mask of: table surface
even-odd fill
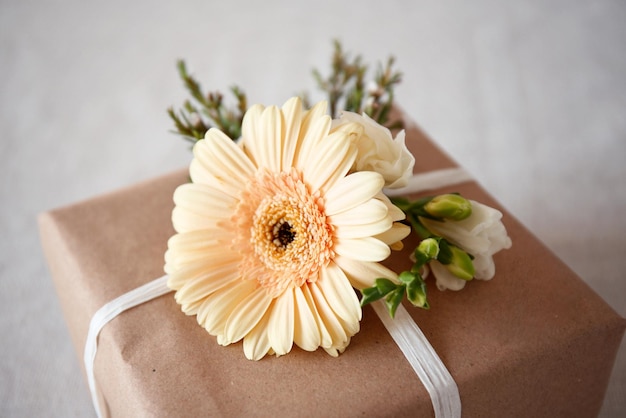
[[[626,211],[626,55],[626,3],[607,0],[501,2],[493,1],[362,1],[351,6],[346,2],[250,1],[228,2],[194,1],[160,2],[111,0],[107,2],[6,0],[0,2],[0,226],[4,239],[0,241],[0,336],[0,416],[90,416],[93,411],[38,241],[36,214],[186,166],[190,160],[189,146],[172,134],[165,108],[182,103],[185,94],[175,70],[175,59],[184,58],[207,89],[226,91],[234,82],[244,87],[251,103],[282,104],[290,95],[315,88],[310,73],[312,66],[327,70],[333,38],[341,39],[346,49],[362,54],[365,60],[373,63],[393,54],[405,75],[396,99],[426,131],[593,288],[620,314],[626,317],[626,222],[623,215]],[[626,346],[621,346],[601,416],[626,416]]]

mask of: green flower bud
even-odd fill
[[[422,240],[418,246],[418,251],[425,255],[431,259],[436,258],[439,252],[439,245],[436,239],[430,238]]]
[[[464,251],[456,246],[451,245],[448,247],[451,254],[450,261],[448,264],[444,264],[447,269],[454,275],[459,278],[467,281],[471,280],[474,276],[475,272],[472,260],[470,256]]]
[[[472,212],[472,207],[470,202],[461,196],[456,194],[444,194],[433,197],[434,198],[424,205],[424,210],[429,214],[435,217],[457,221],[458,221],[468,218]]]
[[[421,241],[415,251],[416,264],[420,267],[428,262],[433,259],[436,259],[439,253],[439,245],[437,240],[432,238],[428,238]]]

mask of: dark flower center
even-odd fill
[[[278,246],[280,246],[284,248],[288,246],[295,238],[296,234],[292,229],[291,225],[287,221],[283,221],[274,226],[274,243]]]

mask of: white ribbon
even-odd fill
[[[401,303],[398,307],[394,318],[391,318],[384,303],[379,300],[371,304],[377,315],[416,373],[430,395],[436,418],[453,418],[461,417],[461,403],[458,388],[453,378],[421,330],[412,319]]]
[[[100,408],[94,371],[94,365],[97,348],[97,342],[99,333],[106,324],[123,312],[131,308],[156,298],[171,291],[166,284],[169,276],[165,275],[124,294],[104,305],[95,313],[91,320],[87,336],[84,353],[84,364],[93,403],[98,417],[103,417],[102,409]]]
[[[431,398],[436,418],[457,418],[461,416],[461,403],[457,385],[441,360],[420,329],[401,305],[397,309],[394,319],[390,318],[383,302],[377,300],[372,306],[386,328],[426,388]],[[99,333],[106,324],[126,310],[154,299],[171,291],[166,285],[169,276],[165,275],[122,295],[106,304],[95,313],[91,320],[86,341],[84,355],[84,363],[93,404],[98,417],[103,417],[103,411],[100,405],[94,371],[94,366]],[[413,175],[409,180],[409,184],[405,188],[385,190],[387,196],[397,196],[441,188],[466,182],[471,180],[469,174],[461,168],[451,168]]]
[[[442,169],[423,173],[415,174],[408,179],[408,185],[402,188],[383,190],[386,196],[393,197],[422,192],[459,184],[473,180],[470,174],[462,168],[456,167],[454,168]]]

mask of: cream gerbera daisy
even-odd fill
[[[174,194],[175,208],[171,217],[177,234],[170,239],[166,256],[166,272],[170,275],[168,285],[176,291],[175,298],[187,315],[196,315],[199,323],[224,346],[242,340],[245,356],[256,361],[268,353],[282,355],[291,351],[293,343],[310,352],[321,347],[334,356],[343,351],[359,328],[361,308],[354,288],[370,287],[378,277],[397,279],[396,274],[378,263],[388,257],[391,245],[404,238],[410,228],[395,222],[404,218],[403,212],[391,204],[381,191],[385,181],[380,174],[372,171],[350,172],[357,157],[357,150],[348,133],[341,131],[331,133],[331,118],[327,115],[325,101],[304,112],[300,99],[292,98],[282,108],[254,106],[244,116],[240,145],[235,144],[219,130],[212,129],[195,145],[190,174],[193,182],[179,187]]]

